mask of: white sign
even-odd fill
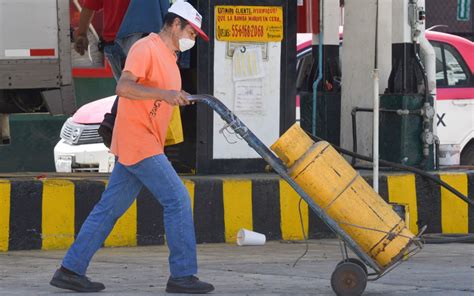
[[[234,109],[234,113],[239,116],[242,115],[257,115],[261,116],[264,115],[263,88],[263,81],[260,79],[255,79],[253,80],[247,80],[239,81],[235,82],[235,90]]]
[[[234,51],[233,60],[233,81],[248,80],[255,79],[264,77],[265,75],[263,67],[262,51],[261,51],[260,47],[248,47],[245,46],[238,48]]]
[[[265,76],[261,78],[240,80],[235,81],[233,75],[234,65],[234,59],[227,58],[227,46],[226,42],[215,40],[214,47],[214,84],[213,94],[235,113],[266,146],[270,146],[278,139],[280,130],[280,100],[281,42],[269,42],[267,50],[268,54],[268,60],[262,60],[261,65]],[[235,136],[222,129],[228,125],[214,112],[212,159],[252,159],[260,157],[244,140],[240,140]],[[235,52],[239,51],[237,47]]]

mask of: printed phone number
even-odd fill
[[[234,37],[263,37],[264,35],[264,26],[258,25],[232,25],[232,31],[231,36]]]

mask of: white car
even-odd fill
[[[83,106],[71,117],[67,119],[62,128],[60,136],[61,138],[54,149],[55,168],[57,172],[94,172],[107,173],[112,171],[115,163],[115,157],[103,143],[102,139],[98,133],[98,129],[103,119],[105,113],[110,112],[116,96],[111,96],[90,103]]]

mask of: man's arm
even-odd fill
[[[74,48],[80,55],[84,55],[85,51],[86,51],[88,46],[89,41],[88,43],[87,33],[92,20],[94,16],[94,10],[84,7],[83,8],[80,15],[79,26],[75,33],[75,44]]]
[[[124,71],[117,85],[116,92],[117,95],[128,99],[137,100],[146,100],[155,99],[167,102],[171,105],[186,105],[190,104],[187,98],[189,94],[183,91],[166,90],[147,86],[141,85],[137,83],[138,78],[128,71]]]

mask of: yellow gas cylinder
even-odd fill
[[[409,246],[414,235],[408,230],[404,222],[392,209],[372,188],[345,160],[329,143],[323,141],[315,143],[296,123],[279,139],[270,147],[287,166],[291,177],[324,211],[330,217],[371,257],[383,268],[400,259]]]

